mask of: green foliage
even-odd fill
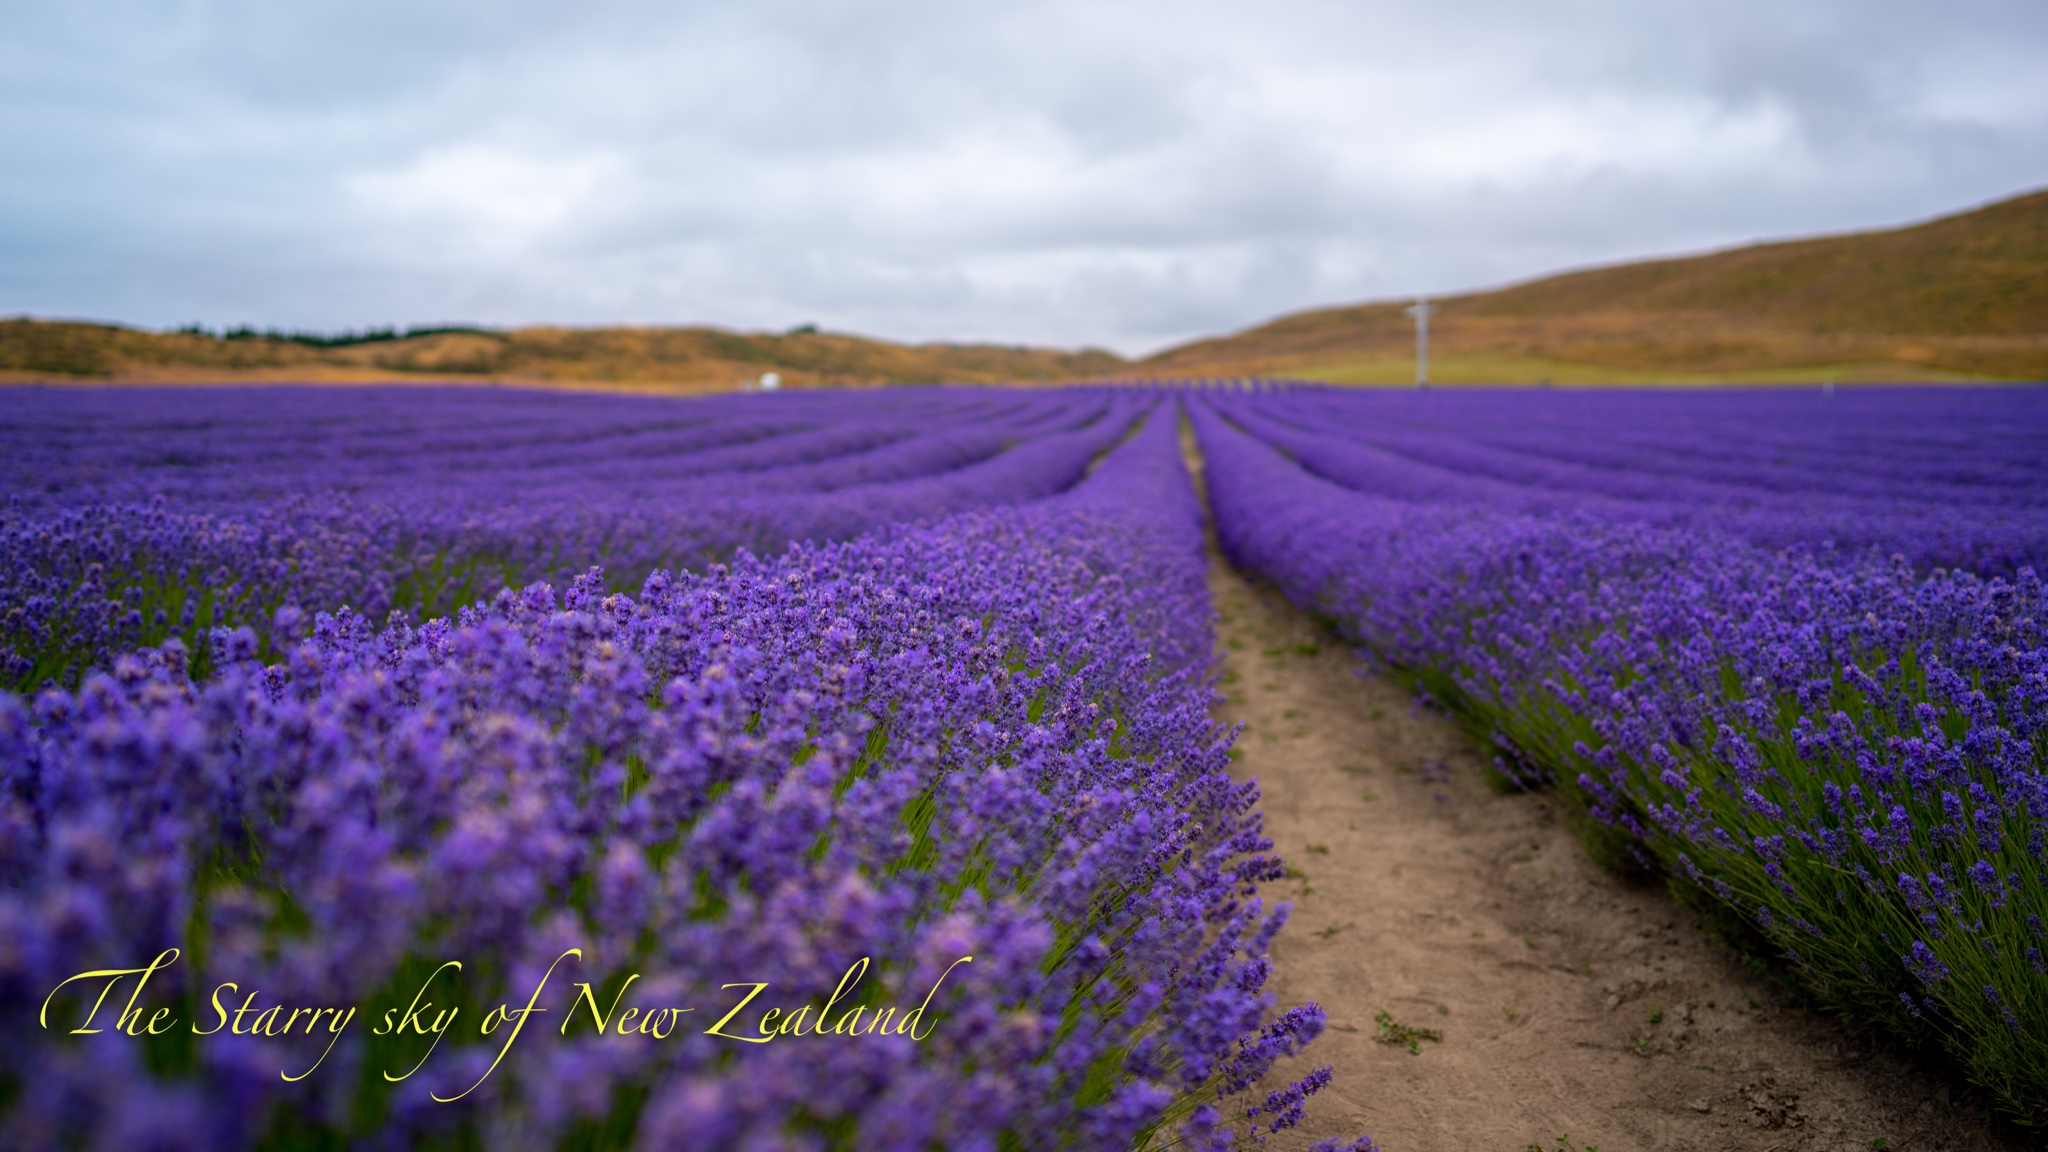
[[[1389,1011],[1382,1009],[1375,1016],[1376,1027],[1375,1040],[1379,1043],[1406,1047],[1411,1054],[1420,1055],[1420,1041],[1442,1042],[1444,1036],[1440,1030],[1408,1026],[1397,1023]]]

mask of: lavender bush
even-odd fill
[[[1216,396],[1194,405],[1221,543],[1236,561],[1265,574],[1492,733],[1510,776],[1557,781],[1609,829],[1610,846],[1704,890],[1755,925],[1825,1000],[1914,1040],[1938,1040],[2021,1121],[2048,1119],[2048,777],[2048,595],[2029,564],[2042,554],[2048,402],[2040,391],[1909,393],[1843,399],[1837,424],[1789,428],[1780,419],[1795,397],[1500,394],[1388,397],[1277,390]],[[1898,533],[1920,531],[1939,504],[1952,529],[1915,548]],[[1463,463],[1440,475],[1396,464],[1425,457]],[[1979,559],[1990,575],[1929,565],[1961,555]],[[1472,419],[1466,440],[1448,427]]]
[[[1037,413],[1035,431],[1010,450],[882,495],[876,516],[957,514],[762,556],[741,549],[696,571],[654,570],[628,595],[593,568],[565,584],[504,588],[442,616],[372,618],[351,601],[420,526],[419,505],[395,501],[335,552],[366,565],[329,585],[295,548],[293,505],[264,505],[246,472],[201,479],[189,491],[251,504],[223,513],[178,511],[189,492],[144,508],[171,541],[220,539],[203,677],[179,638],[97,661],[77,686],[0,699],[0,1141],[20,1147],[1126,1148],[1145,1144],[1212,1147],[1292,1126],[1327,1068],[1260,1097],[1250,1087],[1323,1027],[1314,1004],[1273,1013],[1265,949],[1286,918],[1253,891],[1282,870],[1260,830],[1256,788],[1226,775],[1227,737],[1209,720],[1212,641],[1198,508],[1178,458],[1170,405],[1075,483],[1152,399],[1065,394],[1045,401],[975,393],[917,397],[923,412]],[[240,1004],[403,1007],[426,994],[458,1022],[442,1033],[319,1025],[313,1030],[69,1034],[92,997],[49,994],[75,972],[140,967],[177,949],[138,1002],[201,1026]],[[657,1010],[730,1006],[733,982],[766,984],[781,1007],[826,1005],[858,966],[863,980],[847,1004],[909,1006],[929,990],[922,1031],[854,1038],[756,1031],[738,1042]],[[169,543],[162,558],[99,570],[110,601],[114,578],[205,581],[214,554],[179,564]],[[512,1044],[473,1025],[544,983],[546,1014]],[[107,514],[56,493],[21,515],[69,525]],[[639,1031],[593,1027],[619,1001],[646,1011]],[[668,521],[609,508],[616,532],[657,532]],[[847,534],[882,521],[835,511],[811,520]],[[265,638],[235,616],[267,609],[283,595]],[[697,444],[743,438],[729,427],[690,427]]]

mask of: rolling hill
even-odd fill
[[[1440,298],[1432,327],[1432,377],[1451,382],[1804,379],[2048,379],[2048,190],[1905,228],[1762,244],[1695,256],[1639,262],[1566,273],[1492,291]],[[1352,382],[1401,382],[1412,378],[1413,330],[1401,300],[1292,314],[1238,334],[1172,348],[1143,362],[1151,374],[1180,376],[1278,374]]]
[[[1440,298],[1432,330],[1432,378],[1445,383],[1536,383],[2048,379],[2048,191],[2038,191],[1910,227],[1760,244],[1705,254],[1574,271],[1491,291]],[[773,370],[793,385],[1077,380],[1102,378],[1283,375],[1348,383],[1405,383],[1412,379],[1413,334],[1404,299],[1292,314],[1233,335],[1192,342],[1134,361],[1097,349],[1071,351],[985,344],[901,344],[804,328],[777,335],[695,327],[461,329],[369,334],[343,340],[252,333],[154,332],[114,325],[21,318],[0,321],[0,381],[467,380],[686,391],[726,390]]]
[[[531,327],[501,331],[462,329],[338,340],[249,333],[153,332],[107,324],[17,318],[0,321],[0,380],[164,382],[241,381],[349,382],[462,380],[679,391],[727,390],[774,370],[790,385],[877,384],[940,380],[975,382],[1062,380],[1116,373],[1127,365],[1123,358],[1102,350],[1069,351],[982,344],[905,344],[802,329],[783,334],[741,333],[706,327]]]

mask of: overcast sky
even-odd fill
[[[11,0],[0,37],[0,313],[316,328],[435,322],[699,323],[774,330],[805,322],[893,338],[1106,345],[1131,354],[1305,307],[1498,284],[1572,266],[1785,236],[1911,222],[2048,184],[2048,4],[2040,0],[1560,0],[926,3],[399,0],[189,1]]]

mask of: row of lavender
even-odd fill
[[[1129,395],[908,389],[868,395],[728,396],[696,401],[515,392],[483,397],[458,389],[15,390],[0,438],[0,688],[67,683],[113,654],[177,637],[209,668],[211,628],[251,626],[264,656],[277,656],[317,612],[346,606],[381,623],[395,610],[415,623],[539,579],[561,584],[594,563],[605,567],[616,589],[634,588],[654,569],[696,570],[746,549],[768,555],[798,540],[844,539],[878,525],[1047,496],[1071,485],[1098,454],[1126,433],[1137,409]]]
[[[1510,776],[1553,779],[1600,821],[1596,847],[1661,869],[1738,913],[1776,945],[1824,1000],[1915,1040],[1938,1040],[2018,1118],[2048,1120],[2048,660],[2048,595],[2034,569],[2048,554],[2048,395],[2039,390],[1654,395],[1545,393],[1368,394],[1282,389],[1212,396],[1193,404],[1221,543],[1236,561],[1264,573],[1492,734]]]
[[[275,576],[306,626],[275,625],[269,654],[251,626],[214,630],[212,670],[198,680],[179,640],[115,657],[76,688],[0,700],[0,1141],[21,1147],[231,1147],[1126,1148],[1157,1138],[1203,1148],[1291,1125],[1328,1070],[1249,1098],[1250,1085],[1322,1028],[1315,1005],[1273,1015],[1265,951],[1285,912],[1261,905],[1253,886],[1282,870],[1260,831],[1256,789],[1226,775],[1227,738],[1214,727],[1199,512],[1177,454],[1175,413],[1145,396],[915,396],[894,413],[911,433],[844,452],[845,476],[912,440],[1034,424],[1004,456],[1055,445],[1001,486],[958,468],[950,502],[996,506],[692,572],[655,571],[629,596],[592,570],[557,591],[538,584],[419,621],[311,610],[332,590],[288,563]],[[801,430],[784,423],[816,412],[732,404],[764,427],[751,460],[827,472],[819,442],[860,426],[842,412]],[[156,510],[175,524],[184,500],[247,500],[223,522],[291,530],[293,512],[267,510],[255,472],[204,474]],[[389,499],[406,531],[431,532],[430,485],[491,491],[483,443],[466,478],[362,476],[362,491]],[[145,982],[141,972],[52,988],[78,971],[135,968],[175,947],[121,1028],[69,1035],[111,979],[108,1017]],[[279,450],[277,487],[334,482],[353,465],[301,461]],[[79,498],[140,495],[132,458],[78,483]],[[1136,418],[1143,427],[1083,481],[1069,448],[1108,449]],[[723,426],[689,430],[709,452],[744,455]],[[704,1027],[757,983],[766,997],[724,1027]],[[20,515],[76,515],[62,484]],[[291,1028],[282,1010],[366,1005]],[[534,988],[547,1014],[528,1029],[517,1008]],[[813,436],[793,458],[771,451],[782,436]],[[827,1006],[815,1020],[763,1015]]]
[[[1781,390],[1662,392],[1463,391],[1428,395],[1335,393],[1318,390],[1244,396],[1232,404],[1233,419],[1313,473],[1342,486],[1414,502],[1546,515],[1574,512],[1731,534],[1765,547],[1832,545],[1843,550],[1898,552],[1919,567],[1963,568],[1987,575],[2048,567],[2048,470],[2042,463],[2048,412],[2035,391],[1905,390],[1827,392]]]

